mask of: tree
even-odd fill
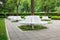
[[[31,0],[31,14],[34,15],[34,0]]]
[[[43,12],[43,4],[44,4],[43,0],[38,0],[40,1],[36,0],[34,2],[34,11],[37,12]]]
[[[46,15],[47,15],[48,12],[53,12],[57,10],[55,10],[56,4],[56,0],[43,0],[44,4],[43,8],[44,7],[45,16]]]
[[[6,4],[5,5],[5,9],[7,9],[9,13],[11,13],[13,16],[15,5],[14,0],[7,0]]]
[[[11,12],[15,12],[14,11],[16,7],[16,12],[18,16],[18,12],[30,12],[31,12],[33,16],[34,12],[47,12],[45,13],[51,12],[55,12],[57,10],[54,8],[59,7],[60,7],[59,3],[60,5],[60,0],[0,0],[3,1],[4,5],[3,3],[4,7],[1,7],[0,5],[0,9],[1,11],[0,12],[4,11],[2,10],[5,9],[5,11],[13,13]],[[19,10],[20,10],[21,11],[19,11]]]
[[[23,3],[23,9],[25,13],[26,11],[26,13],[30,11],[30,6],[29,2],[25,0]]]
[[[34,0],[31,0],[31,14],[34,15]],[[31,23],[32,29],[34,29],[34,25],[32,24]]]
[[[18,9],[19,3],[18,5],[18,0],[15,0],[16,9],[16,13],[18,17]]]

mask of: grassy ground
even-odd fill
[[[47,29],[47,27],[38,25],[34,25],[34,29],[31,29],[33,28],[29,25],[24,25],[20,26],[17,26],[24,31],[35,30]]]
[[[0,18],[0,40],[7,40],[6,28],[5,27],[4,19]]]

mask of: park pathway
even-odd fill
[[[50,24],[44,25],[48,27],[48,29],[41,30],[37,31],[23,31],[23,32],[18,29],[20,28],[16,27],[22,24],[20,24],[15,22],[15,23],[10,21],[6,19],[5,20],[6,26],[9,34],[10,40],[60,40],[60,20],[52,20],[52,24]]]

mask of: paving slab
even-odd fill
[[[9,34],[10,40],[60,40],[60,20],[52,20],[52,24],[49,24],[45,25],[48,29],[41,30],[35,31],[23,31],[23,32],[19,30],[20,29],[16,26],[22,25],[17,22],[11,22],[10,20],[6,19],[5,18],[5,23]]]

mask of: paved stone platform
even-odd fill
[[[50,24],[44,25],[48,27],[48,29],[41,30],[37,31],[27,31],[23,32],[19,30],[17,26],[20,25],[22,24],[20,24],[15,22],[15,23],[10,21],[6,19],[5,18],[6,27],[7,27],[10,39],[11,40],[60,40],[60,20],[52,20],[52,24]]]

